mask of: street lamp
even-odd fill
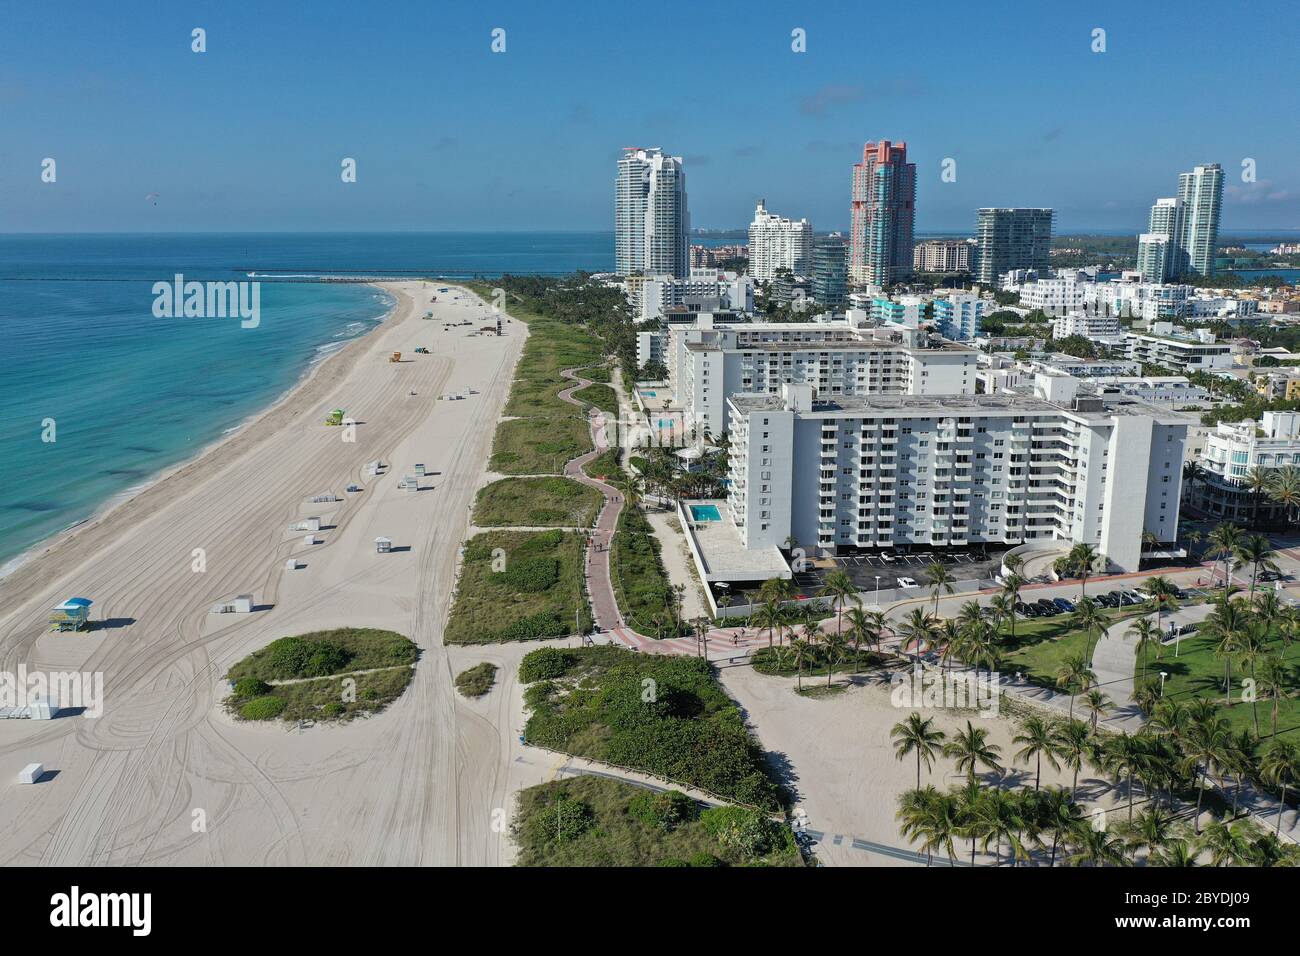
[[[1162,699],[1163,696],[1163,692],[1165,681],[1169,673],[1161,670],[1160,675],[1161,680],[1159,694]]]
[[[875,577],[876,586],[875,601],[876,606],[879,607],[879,596],[880,582],[883,576],[877,575]]]

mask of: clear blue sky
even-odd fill
[[[1224,228],[1300,228],[1300,86],[1295,75],[1300,23],[1292,3],[1126,2],[1059,5],[1042,3],[682,2],[291,2],[101,0],[23,5],[6,0],[0,57],[0,231],[451,230],[611,229],[615,160],[622,145],[658,145],[685,157],[693,224],[721,228],[746,225],[758,196],[780,214],[810,217],[818,230],[847,225],[850,169],[866,139],[905,139],[918,169],[918,229],[969,229],[980,205],[1054,206],[1059,229],[1142,229],[1150,202],[1173,191],[1178,171],[1217,160],[1227,173]],[[341,158],[357,159],[358,183],[340,182]],[[208,53],[190,52],[190,30],[207,29]],[[40,162],[56,158],[58,183],[40,183]],[[507,30],[504,55],[488,50],[493,27]],[[1092,28],[1106,29],[1107,52],[1090,52]],[[794,27],[807,30],[807,53],[790,51]],[[1258,183],[1241,183],[1241,161],[1257,162]],[[957,161],[957,182],[940,182],[940,162]]]

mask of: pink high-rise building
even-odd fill
[[[913,236],[915,216],[915,164],[907,162],[906,143],[883,140],[864,144],[862,162],[853,166],[849,255],[849,278],[854,282],[886,286],[906,276],[913,270]]]

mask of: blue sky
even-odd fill
[[[716,229],[746,225],[758,196],[779,214],[810,217],[818,231],[847,225],[850,169],[866,139],[906,140],[918,170],[918,230],[970,229],[981,204],[1057,207],[1059,229],[1142,229],[1150,202],[1173,191],[1178,171],[1217,160],[1227,173],[1224,228],[1300,229],[1300,88],[1293,76],[1300,29],[1291,4],[1153,3],[1050,4],[673,2],[347,2],[95,2],[7,5],[0,51],[0,231],[462,230],[611,229],[614,165],[621,145],[658,145],[685,157],[693,224]],[[344,185],[339,174],[343,157],[357,159],[358,182]],[[208,53],[190,52],[190,30],[207,30]],[[57,183],[39,181],[44,157],[57,159]],[[490,53],[490,30],[506,29],[506,53]],[[791,52],[791,29],[807,30],[807,53]],[[957,182],[940,182],[940,163],[956,160]],[[1256,160],[1257,182],[1240,182],[1244,158]],[[1106,29],[1106,53],[1091,52],[1091,32]]]

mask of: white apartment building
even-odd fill
[[[1059,315],[1082,310],[1089,284],[1072,274],[1050,278],[1039,278],[1021,285],[1019,291],[1021,306],[1034,310],[1040,310],[1051,315]]]
[[[1076,398],[1067,403],[1009,395],[924,396],[862,395],[815,399],[812,386],[789,384],[777,394],[737,394],[728,401],[731,440],[728,515],[746,549],[781,547],[791,537],[810,553],[842,553],[856,548],[962,546],[981,542],[1012,545],[1037,540],[1094,544],[1120,571],[1138,570],[1144,530],[1167,542],[1176,538],[1183,449],[1191,419],[1134,401]]]
[[[627,279],[627,294],[635,321],[647,321],[662,318],[667,310],[679,306],[686,306],[693,311],[730,310],[740,312],[752,312],[754,304],[754,280],[749,276],[707,268],[692,268],[687,279],[667,275],[637,276]]]
[[[1213,333],[1200,328],[1188,337],[1175,337],[1172,323],[1157,322],[1152,324],[1150,331],[1145,333],[1127,331],[1124,336],[1126,352],[1129,358],[1145,363],[1162,366],[1180,373],[1233,367],[1232,344],[1217,342]]]
[[[683,162],[681,158],[665,155],[661,149],[627,148],[619,161],[615,189],[615,220],[616,270],[619,275],[643,274],[666,274],[684,278],[689,274],[689,219]]]
[[[812,224],[806,219],[794,220],[769,213],[765,208],[764,200],[759,200],[749,230],[749,272],[756,281],[771,281],[779,268],[789,270],[796,275],[808,276],[812,273],[813,239]]]
[[[1257,299],[1204,292],[1193,295],[1188,301],[1187,317],[1198,318],[1209,318],[1232,319],[1249,318],[1257,314],[1259,303]]]
[[[1300,466],[1300,412],[1265,412],[1259,422],[1218,423],[1206,436],[1199,462],[1206,476],[1205,480],[1192,483],[1188,489],[1191,506],[1214,518],[1243,523],[1253,521],[1257,504],[1262,521],[1275,521],[1285,515],[1265,496],[1261,501],[1244,485],[1248,473],[1254,468],[1269,469]]]
[[[967,342],[980,334],[983,317],[995,309],[994,300],[981,298],[975,291],[954,290],[937,293],[933,303],[934,318],[942,335],[951,339]]]
[[[775,393],[786,383],[809,384],[822,396],[873,394],[966,394],[974,391],[979,352],[921,331],[906,329],[869,328],[850,321],[803,323],[759,323],[720,327],[702,321],[698,328],[674,330],[668,365],[674,404],[682,410],[685,425],[716,436],[727,430],[726,400],[735,393]]]
[[[1210,398],[1208,390],[1192,384],[1185,376],[1135,376],[1102,376],[1092,379],[1103,394],[1114,393],[1127,395],[1153,404],[1175,406],[1192,405],[1206,401]]]
[[[1053,327],[1053,338],[1062,339],[1076,335],[1110,344],[1119,344],[1123,342],[1124,329],[1117,317],[1079,312],[1071,312],[1054,318]]]

